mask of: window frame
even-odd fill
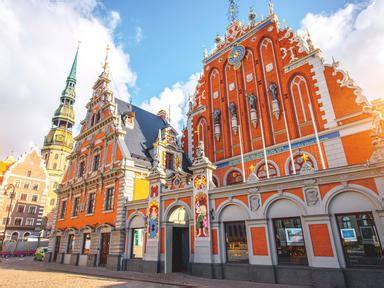
[[[224,236],[225,244],[224,242],[225,248],[225,259],[226,263],[242,263],[249,264],[249,261],[250,253],[248,240],[247,227],[245,220],[241,220],[243,221],[229,221],[223,222],[224,230]],[[247,245],[247,259],[232,261],[234,260],[229,260],[228,254],[227,231],[229,225],[238,224],[241,223],[243,226],[244,224],[244,233]]]
[[[29,201],[27,200],[28,198],[28,194],[26,193],[21,193],[20,196],[20,200],[23,201]],[[25,199],[23,199],[24,197],[22,196],[25,196]]]
[[[37,212],[37,207],[33,205],[31,206],[29,206],[28,209],[28,214],[36,214]],[[34,212],[32,212],[30,211],[32,207],[33,209],[34,207]]]
[[[73,217],[77,217],[79,216],[80,200],[80,196],[76,196],[76,198],[75,196],[73,200],[72,213],[71,212],[72,216]]]
[[[303,266],[301,267],[309,266],[309,261],[308,257],[309,257],[307,250],[307,247],[305,239],[304,227],[303,222],[300,216],[295,216],[291,217],[281,217],[273,218],[271,219],[272,223],[273,231],[273,239],[275,247],[275,252],[277,263],[277,265],[298,266]],[[275,221],[279,221],[288,220],[290,219],[299,219],[301,227],[303,239],[303,243],[305,254],[306,263],[298,263],[300,264],[294,263],[281,263],[281,259],[280,261],[279,259],[277,241],[276,234],[277,236]]]
[[[101,160],[100,153],[98,152],[96,153],[95,153],[93,157],[92,168],[92,172],[94,172],[98,170],[100,166],[100,158]],[[96,160],[97,157],[97,162]]]
[[[114,207],[114,193],[115,191],[114,186],[109,186],[111,187],[106,187],[104,199],[104,211],[113,211]],[[111,191],[112,191],[112,193],[108,193]]]
[[[17,209],[17,211],[15,212],[20,213],[24,213],[25,211],[26,205],[22,204],[18,204]],[[22,211],[20,211],[18,210],[22,207],[23,207]]]
[[[34,220],[36,219],[29,217],[27,219],[26,217],[25,226],[34,226]],[[28,220],[32,220],[32,224],[29,225],[28,222]]]
[[[60,218],[58,219],[64,219],[66,215],[66,213],[68,202],[67,204],[68,200],[69,199],[62,199],[60,207],[60,216],[59,214]],[[65,206],[64,204],[65,202]]]
[[[74,250],[76,238],[74,234],[69,234],[68,237],[67,247],[66,251],[67,253],[65,254],[72,254]]]
[[[91,245],[91,233],[89,232],[85,232],[87,233],[83,233],[82,249],[81,252],[82,255],[89,255],[90,253],[91,247],[90,249]],[[89,248],[87,252],[85,251],[86,247],[86,245],[85,245],[87,240],[89,240],[90,244],[89,243]],[[87,235],[89,235],[89,239],[86,238]]]
[[[87,204],[86,215],[93,215],[95,210],[96,198],[96,192],[90,192],[89,194],[88,192]],[[90,211],[90,205],[92,202],[92,211]],[[92,194],[92,198],[91,200],[91,196]]]
[[[145,234],[145,228],[143,227],[138,227],[136,228],[132,228],[131,243],[131,248],[130,257],[133,259],[143,259],[144,253],[144,246],[145,240],[144,242]],[[141,255],[143,256],[139,257],[136,257],[134,253],[134,244],[135,240],[134,236],[135,234],[135,230],[142,230],[142,243],[141,250],[142,248]]]
[[[23,219],[23,217],[15,217],[13,222],[14,226],[24,226],[22,225]],[[16,220],[20,220],[20,224],[16,224]]]

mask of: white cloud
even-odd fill
[[[0,1],[0,61],[1,65],[0,90],[0,159],[12,151],[17,155],[29,150],[32,142],[41,147],[45,136],[49,131],[51,118],[56,108],[74,57],[77,41],[81,39],[77,70],[77,95],[75,107],[77,125],[85,116],[85,105],[92,95],[92,86],[100,73],[105,54],[105,48],[108,43],[111,47],[110,58],[111,74],[113,82],[111,87],[119,98],[129,100],[128,87],[134,86],[136,81],[136,75],[129,66],[129,57],[118,44],[114,43],[114,30],[121,20],[118,13],[114,11],[108,13],[103,19],[100,12],[103,8],[101,3],[95,0],[58,2],[46,0],[38,1],[6,1]]]
[[[181,131],[184,122],[188,111],[188,102],[189,96],[194,94],[197,83],[201,73],[195,73],[189,77],[188,82],[178,82],[169,87],[164,88],[162,92],[157,96],[153,97],[147,101],[144,101],[141,105],[142,108],[146,110],[156,114],[159,110],[163,109],[168,112],[170,107],[171,124],[176,130]]]
[[[321,49],[327,61],[330,62],[333,55],[336,60],[340,60],[340,67],[349,72],[351,76],[363,89],[366,95],[369,99],[374,99],[379,97],[383,97],[384,85],[383,79],[384,71],[384,23],[383,19],[384,11],[384,1],[377,0],[358,4],[348,4],[333,14],[316,14],[308,13],[301,22],[302,30],[308,28],[315,46]]]
[[[138,25],[135,29],[135,40],[136,44],[140,44],[144,38],[143,29],[139,26]]]

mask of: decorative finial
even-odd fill
[[[254,7],[250,7],[250,12],[249,10],[248,18],[252,25],[253,24],[256,22],[256,13],[254,9],[252,8]]]
[[[306,39],[310,53],[311,52],[315,50],[315,48],[311,39],[311,37],[309,32],[308,30],[306,31],[307,35],[307,39]]]
[[[238,13],[238,6],[235,2],[235,0],[229,0],[229,4],[228,17],[231,22],[232,22],[237,19]]]
[[[204,48],[203,53],[203,57],[204,61],[208,56],[208,53],[207,48]]]
[[[106,51],[105,59],[104,61],[103,68],[103,72],[108,73],[109,71],[109,66],[108,59],[110,48],[109,44],[107,44]]]
[[[269,6],[268,4],[269,8],[269,14],[270,16],[274,14],[274,6],[272,2],[272,0],[269,0]]]

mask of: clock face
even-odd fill
[[[240,68],[242,59],[244,58],[245,54],[245,50],[244,46],[239,45],[235,45],[229,55],[228,60],[229,64],[230,64],[234,66],[234,69],[236,69]]]

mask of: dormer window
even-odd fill
[[[166,169],[173,170],[174,168],[174,155],[171,153],[166,152],[166,159],[165,163]]]

